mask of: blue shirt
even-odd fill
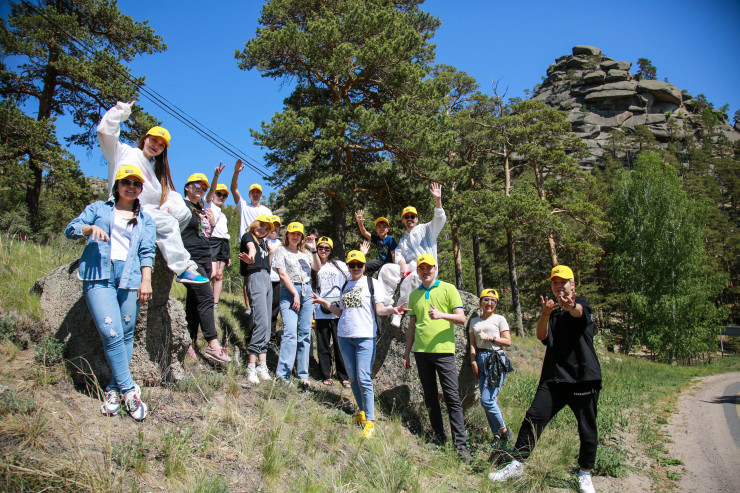
[[[380,260],[386,263],[393,263],[391,252],[395,251],[398,245],[393,236],[389,235],[382,239],[375,233],[371,233],[371,243],[375,244],[378,250],[378,255]]]
[[[140,210],[137,223],[132,230],[130,245],[119,284],[119,289],[137,289],[141,282],[141,267],[152,267],[155,251],[156,232],[154,222],[149,215]],[[89,237],[86,246],[80,259],[78,271],[78,278],[84,281],[94,281],[111,279],[111,250],[110,241],[93,240]],[[115,213],[113,201],[98,201],[87,206],[80,216],[70,222],[65,231],[65,236],[71,239],[77,239],[85,237],[82,233],[82,228],[87,225],[96,225],[110,236]]]

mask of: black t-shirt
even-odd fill
[[[181,231],[181,235],[184,247],[189,253],[193,261],[200,263],[213,262],[213,257],[211,251],[210,244],[204,232],[204,221],[206,221],[204,210],[200,204],[194,204],[185,198],[184,202],[191,209],[191,218],[184,229]]]
[[[241,239],[240,248],[240,252],[248,253],[247,246],[250,242],[254,244],[255,248],[255,262],[252,264],[247,264],[246,262],[240,261],[240,272],[242,276],[247,276],[248,270],[252,270],[256,268],[268,270],[270,269],[269,256],[269,250],[264,238],[257,238],[248,231],[244,233]]]
[[[392,236],[388,235],[382,239],[380,237],[377,233],[373,232],[371,235],[371,243],[377,246],[379,259],[385,263],[392,263],[393,259],[391,252],[396,250],[398,246],[396,240]]]
[[[542,341],[547,347],[543,364],[541,378],[541,382],[575,383],[598,382],[599,388],[602,377],[599,362],[593,345],[594,329],[592,310],[585,297],[579,296],[575,301],[582,306],[583,317],[576,318],[560,308],[556,308],[550,316],[548,324],[548,336]]]

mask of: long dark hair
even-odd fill
[[[159,155],[154,157],[155,163],[155,174],[162,188],[162,192],[160,202],[160,206],[164,203],[170,190],[175,190],[175,186],[172,179],[167,156],[167,146],[165,146],[163,150]],[[138,142],[138,148],[143,150],[144,142],[149,135],[143,135]]]
[[[327,264],[330,263],[340,272],[343,272],[338,263],[337,264],[337,259],[334,253],[334,249],[330,245],[331,251],[327,259]],[[317,289],[319,288],[318,277],[318,271],[311,270],[311,274],[312,288]],[[316,247],[318,248],[319,243],[317,240]],[[321,242],[327,245],[329,243]],[[318,232],[314,228],[313,232],[314,231]]]
[[[138,197],[134,201],[132,210],[133,210],[134,217],[128,222],[129,225],[136,226],[138,222],[137,218],[140,212],[140,203]],[[119,198],[118,185],[118,180],[114,183],[113,190],[114,201],[117,202]]]

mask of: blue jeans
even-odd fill
[[[111,368],[112,378],[105,391],[117,391],[122,394],[134,389],[135,385],[129,370],[129,365],[132,357],[134,329],[139,308],[139,303],[137,297],[137,289],[118,289],[119,284],[125,261],[112,261],[111,277],[109,280],[95,281],[83,281],[83,292],[92,316],[102,340],[106,358]]]
[[[293,285],[299,294],[301,306],[298,311],[294,311],[291,307],[293,300],[293,295],[282,285],[280,292],[280,308],[284,326],[276,372],[276,377],[286,380],[290,379],[293,366],[297,356],[297,374],[299,379],[307,379],[311,336],[311,326],[314,308],[310,296],[311,290],[309,285],[304,285],[304,291],[301,284]]]
[[[351,388],[359,409],[365,412],[367,421],[374,421],[374,391],[372,379],[372,369],[376,352],[376,338],[352,338],[338,337],[339,346],[351,384]]]
[[[476,355],[476,360],[479,371],[479,388],[481,395],[481,404],[485,412],[488,423],[491,430],[494,435],[498,435],[502,428],[506,428],[503,416],[497,402],[497,397],[505,379],[506,373],[502,373],[500,381],[498,386],[494,388],[488,387],[486,384],[487,375],[484,370],[486,357],[492,352],[484,350],[479,350]]]

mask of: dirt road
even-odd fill
[[[718,492],[735,493],[740,491],[740,372],[715,375],[703,379],[678,399],[678,412],[671,421],[670,428],[674,443],[669,445],[671,456],[683,461],[684,465],[679,486],[679,491],[692,492]]]

